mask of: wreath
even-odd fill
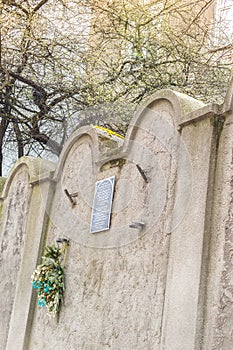
[[[69,243],[67,239],[57,239],[58,246],[53,245],[45,247],[45,252],[42,258],[42,263],[36,268],[31,277],[32,283],[32,287],[37,291],[38,295],[38,305],[42,307],[47,307],[47,312],[49,316],[55,317],[59,312],[61,308],[63,301],[63,294],[65,289],[65,285],[64,268],[66,258],[66,254]],[[59,247],[59,243],[63,243],[61,247]]]

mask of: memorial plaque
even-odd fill
[[[110,226],[110,221],[112,204],[114,188],[115,180],[115,176],[107,178],[100,181],[96,182],[94,199],[93,204],[92,212],[91,229],[90,228],[91,233],[94,233],[106,230],[108,230]]]

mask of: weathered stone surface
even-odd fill
[[[175,139],[162,134],[161,139],[156,139],[159,129],[159,123],[152,123],[158,114],[150,108],[146,112],[143,122],[139,122],[133,142],[127,155],[119,154],[120,158],[105,161],[99,170],[94,164],[93,140],[87,135],[80,137],[70,149],[62,166],[62,175],[59,180],[55,194],[48,240],[52,241],[62,235],[70,239],[71,243],[66,268],[66,288],[65,305],[61,314],[62,322],[58,324],[51,322],[44,324],[46,316],[42,310],[36,310],[37,315],[33,322],[29,348],[38,349],[45,346],[46,338],[52,334],[56,340],[54,344],[57,349],[62,349],[65,342],[67,350],[77,347],[84,349],[105,349],[110,348],[119,349],[123,347],[130,349],[158,348],[160,344],[167,264],[169,237],[164,231],[167,215],[169,215],[173,204],[168,198],[174,189],[175,169],[173,155],[168,151],[169,143],[175,143]],[[95,181],[109,177],[116,176],[116,184],[110,230],[93,235],[90,234],[91,208],[93,200]],[[173,123],[171,104],[164,105],[160,117],[165,123]],[[78,192],[77,204],[73,209],[64,193],[66,187],[70,193]],[[129,227],[133,221],[144,221],[145,229],[141,232]],[[139,164],[149,177],[147,184],[135,165]]]
[[[227,118],[222,129],[218,147],[218,156],[216,164],[216,172],[214,188],[214,203],[212,212],[211,231],[211,239],[209,251],[209,264],[208,269],[209,271],[207,283],[206,302],[205,333],[203,344],[203,349],[229,349],[233,347],[233,325],[232,310],[233,300],[232,295],[233,287],[232,270],[233,218],[232,214],[233,206],[232,198],[233,194],[232,172],[233,168],[233,160],[232,156],[233,144],[233,116]]]
[[[0,342],[0,349],[5,349],[9,327],[11,313],[15,296],[17,280],[21,261],[23,247],[25,239],[26,220],[25,220],[28,208],[28,204],[30,192],[29,185],[27,167],[22,167],[15,176],[12,181],[6,202],[3,210],[2,227],[2,232],[0,244],[0,273],[1,277],[0,290],[0,313],[1,311],[0,324],[1,333]]]
[[[213,129],[212,122],[208,119],[198,123],[194,129],[192,125],[186,127],[182,132],[182,136],[188,150],[192,167],[192,184],[190,201],[183,219],[172,233],[169,257],[169,266],[166,291],[166,297],[164,317],[163,338],[163,349],[188,350],[194,348],[197,335],[199,302],[201,290],[200,287],[201,282],[202,264],[203,245],[205,232],[207,204],[208,187],[211,163],[211,153]],[[178,209],[174,214],[174,221],[182,208],[182,196]],[[184,167],[184,164],[179,165]]]

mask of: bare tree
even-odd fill
[[[3,162],[3,151],[7,150],[6,154],[9,155],[10,149],[17,150],[17,157],[30,154],[39,155],[45,150],[50,150],[54,155],[59,155],[67,135],[68,122],[69,114],[73,113],[67,106],[70,99],[74,100],[77,104],[81,101],[83,92],[85,88],[82,83],[84,70],[82,56],[86,48],[88,28],[84,26],[88,21],[89,14],[85,12],[83,7],[76,8],[74,13],[74,3],[70,2],[69,7],[67,2],[43,0],[39,1],[33,0],[20,1],[12,0],[4,0],[1,4],[0,64],[0,161]],[[80,103],[85,106],[85,101]]]
[[[215,100],[224,95],[226,83],[230,76],[232,65],[232,59],[229,60],[228,52],[232,49],[232,44],[223,47],[216,45],[215,31],[213,24],[213,8],[215,1],[211,0],[181,1],[116,1],[112,0],[107,8],[102,1],[96,1],[95,12],[99,14],[94,17],[92,25],[92,37],[91,44],[93,53],[90,65],[92,72],[94,66],[96,74],[102,77],[106,90],[106,81],[109,85],[109,90],[117,100],[120,95],[132,101],[137,102],[155,90],[169,87],[189,94],[205,101]],[[111,58],[107,59],[111,51]]]
[[[214,4],[214,0],[198,0],[189,2],[178,0],[169,1],[113,0],[107,2],[98,0],[3,0],[1,4],[0,67],[0,162],[3,163],[3,155],[17,148],[16,158],[28,154],[40,155],[46,150],[58,156],[73,124],[101,122],[115,129],[124,128],[136,104],[153,91],[164,88],[172,88],[208,102],[212,100],[216,100],[224,94],[231,71],[232,65],[231,54],[232,42],[220,46],[214,35],[213,23],[209,19]]]

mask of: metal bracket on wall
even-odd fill
[[[145,223],[143,222],[133,222],[128,226],[131,228],[139,229],[143,229],[145,225]]]
[[[148,183],[149,181],[145,173],[145,169],[144,171],[137,163],[136,166],[140,174],[145,182]]]
[[[66,188],[64,191],[66,195],[70,201],[73,207],[74,206],[77,204],[76,199],[73,198],[76,198],[78,196],[78,192],[72,193],[73,194],[69,193],[69,192]]]

